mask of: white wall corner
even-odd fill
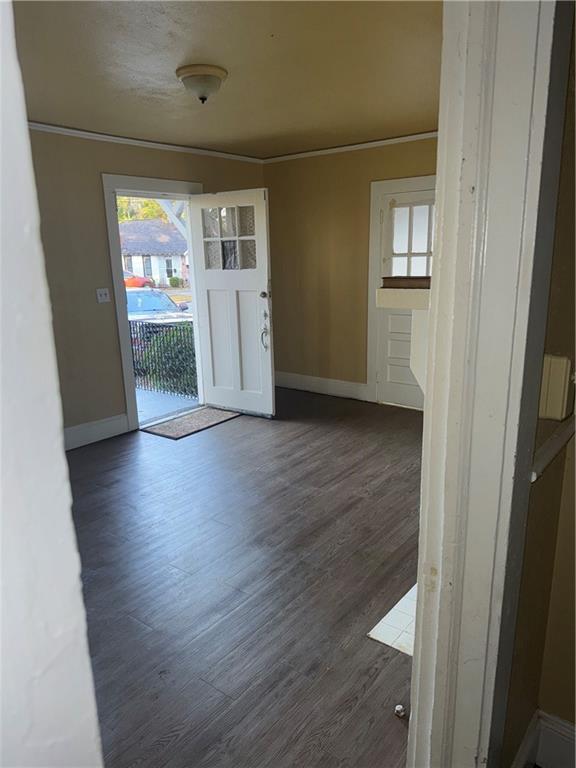
[[[102,440],[122,434],[130,431],[129,427],[127,414],[121,414],[113,417],[64,428],[65,451],[67,451]]]
[[[294,373],[275,371],[275,382],[276,386],[345,398],[355,399],[368,402],[376,402],[375,388],[369,384],[339,380]]]
[[[97,768],[103,764],[80,578],[80,561],[71,513],[72,499],[65,457],[62,448],[62,415],[48,285],[40,236],[40,222],[22,79],[17,56],[12,3],[2,2],[0,6],[0,93],[2,117],[0,135],[1,264],[3,280],[0,289],[0,342],[2,349],[0,442],[2,446],[0,469],[0,505],[2,509],[2,617],[0,623],[0,766],[41,766],[45,768]]]

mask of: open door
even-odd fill
[[[268,416],[274,415],[274,376],[271,311],[267,197],[264,188],[195,196],[190,200],[193,253],[197,296],[198,326],[203,367],[204,401],[210,405]]]

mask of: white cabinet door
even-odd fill
[[[274,379],[270,287],[268,216],[266,190],[258,189],[194,196],[191,201],[191,227],[198,314],[197,328],[200,338],[204,401],[211,405],[269,416],[274,415]]]
[[[379,321],[379,338],[378,385],[377,396],[378,402],[422,409],[424,400],[423,393],[410,367],[412,323],[412,310],[386,309],[381,309]]]

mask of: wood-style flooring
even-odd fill
[[[276,420],[244,416],[176,442],[139,431],[68,453],[74,500],[74,516],[82,562],[90,646],[106,767],[115,768],[393,768],[404,765],[408,724],[392,715],[395,703],[408,704],[411,658],[365,636],[415,582],[420,471],[421,414],[413,411],[279,389]]]

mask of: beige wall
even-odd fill
[[[552,268],[545,348],[547,353],[571,358],[573,371],[575,359],[576,326],[574,321],[575,313],[575,226],[575,146],[574,59],[572,58],[562,153],[562,166],[560,178],[553,263]],[[556,423],[548,420],[540,420],[537,437],[537,446],[542,443],[554,428]],[[570,398],[574,396],[574,386],[571,386]]]
[[[517,751],[531,719],[539,704],[539,693],[542,664],[548,620],[548,611],[554,566],[558,522],[566,455],[562,452],[533,486],[531,492],[524,555],[524,561],[517,618],[514,654],[511,675],[503,752],[501,764],[502,768],[510,765]]]
[[[424,140],[373,149],[294,160],[265,166],[265,185],[270,189],[270,210],[275,360],[277,370],[356,382],[366,382],[367,300],[370,196],[370,181],[434,174],[436,169],[436,140]]]
[[[549,604],[548,618],[539,693],[539,705],[544,711],[575,723],[574,681],[575,677],[574,640],[575,636],[575,551],[574,547],[575,533],[575,513],[574,438],[567,449],[559,517],[554,567]]]
[[[552,714],[574,722],[574,441],[568,449],[561,453],[532,487],[531,491],[513,663],[511,677],[502,766],[509,765],[517,751],[534,711],[538,708]],[[574,369],[574,121],[574,72],[572,68],[566,114],[553,261],[545,352],[570,357]],[[539,420],[536,446],[541,445],[557,426],[558,422]]]
[[[95,421],[126,412],[116,318],[114,304],[96,304],[95,288],[112,285],[101,173],[142,176],[202,182],[206,192],[263,186],[262,165],[175,152],[80,139],[31,131],[31,138],[41,217],[41,227],[51,299],[65,427]]]
[[[203,182],[205,191],[268,186],[270,190],[270,217],[276,370],[361,382],[366,382],[367,305],[370,181],[435,173],[436,140],[425,140],[365,150],[264,165],[32,132],[31,136],[42,223],[42,232],[51,297],[65,423],[66,427],[115,416],[126,411],[114,304],[96,304],[95,288],[112,285],[101,177],[102,172]]]
[[[532,488],[524,557],[524,563],[517,620],[515,648],[510,685],[504,745],[501,764],[503,768],[511,764],[534,712],[538,709],[574,723],[575,671],[574,655],[575,633],[574,607],[575,599],[574,523],[575,519],[574,484],[574,438],[565,451],[561,453]]]

